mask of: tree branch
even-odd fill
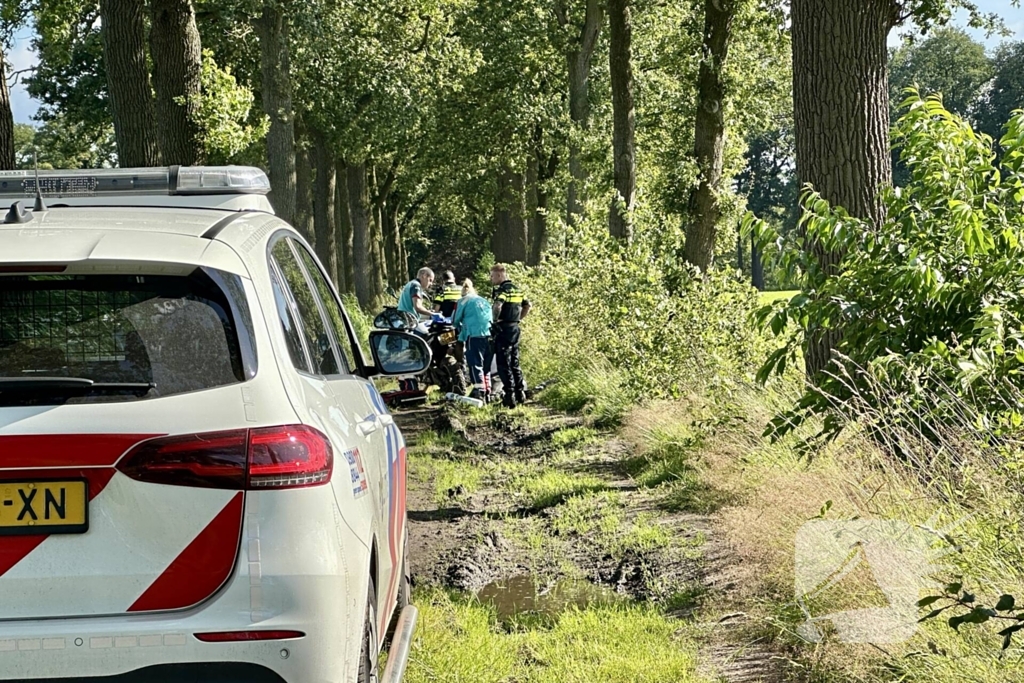
[[[590,59],[593,54],[600,31],[603,20],[604,10],[601,0],[588,0],[585,19],[580,39],[581,49],[581,58],[586,60]]]

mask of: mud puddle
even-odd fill
[[[555,616],[567,609],[574,607],[582,609],[594,606],[621,603],[626,599],[608,587],[600,586],[584,580],[566,579],[553,582],[529,575],[521,575],[489,583],[476,594],[481,603],[493,605],[499,619],[503,621],[522,615]]]

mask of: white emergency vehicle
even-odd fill
[[[171,167],[148,169],[0,173],[0,279],[0,681],[263,683],[349,683],[401,679],[416,614],[410,605],[406,547],[406,447],[372,380],[376,376],[418,374],[431,360],[426,343],[408,332],[377,330],[363,343],[313,251],[300,234],[272,213],[264,172],[246,167]],[[387,670],[378,672],[378,659],[386,634],[393,634]]]

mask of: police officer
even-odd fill
[[[446,318],[451,319],[454,315],[458,303],[462,296],[462,288],[457,285],[455,275],[450,271],[446,271],[443,276],[443,287],[434,300],[434,310],[441,313]]]
[[[506,267],[499,263],[491,267],[490,276],[493,287],[493,319],[492,332],[498,372],[503,384],[503,405],[511,408],[526,401],[524,377],[520,365],[519,345],[520,341],[520,321],[529,313],[530,303],[524,297],[520,288],[508,279]]]

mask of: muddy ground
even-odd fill
[[[728,548],[716,538],[713,520],[707,515],[666,505],[654,491],[637,485],[632,448],[613,433],[588,430],[580,419],[532,406],[525,411],[463,413],[450,409],[428,408],[401,412],[397,418],[410,444],[409,510],[413,582],[415,586],[435,585],[466,592],[493,602],[500,613],[528,609],[545,610],[545,597],[578,604],[596,600],[650,601],[659,605],[670,615],[701,623],[703,634],[701,663],[707,678],[738,682],[783,680],[783,659],[745,632],[743,606],[735,595],[737,571]],[[542,473],[554,480],[580,482],[588,510],[564,502],[580,493],[548,500],[520,493],[515,482]],[[445,460],[485,472],[473,485],[439,486],[436,462]],[[593,515],[600,532],[575,518]],[[596,509],[605,504],[615,507],[610,513]],[[582,433],[579,442],[563,438]],[[444,434],[441,448],[436,434]]]

